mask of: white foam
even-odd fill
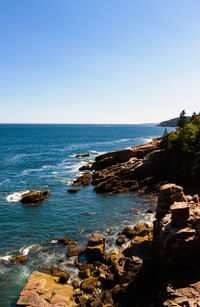
[[[130,140],[132,139],[119,139],[121,140],[116,140],[115,143],[125,142]]]
[[[13,257],[11,255],[8,255],[0,257],[0,260],[7,261],[8,261]]]
[[[24,247],[19,250],[21,254],[24,254],[22,255],[27,256],[32,248],[38,246],[36,245],[30,245],[32,246]]]
[[[151,138],[142,138],[142,139],[145,143],[149,143],[153,141],[153,139]]]
[[[54,244],[58,242],[58,240],[51,240],[50,243]]]
[[[29,192],[31,190],[25,190],[27,191],[23,191],[15,192],[7,196],[6,199],[8,202],[19,202],[21,199],[22,195]]]
[[[1,186],[5,183],[11,181],[8,179],[3,180],[5,181],[0,182],[0,186]]]

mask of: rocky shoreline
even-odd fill
[[[99,193],[115,193],[131,191],[152,192],[159,193],[158,201],[156,209],[156,218],[152,229],[148,224],[135,225],[134,228],[126,227],[119,233],[116,242],[116,248],[108,252],[105,237],[99,234],[91,234],[86,247],[68,238],[60,238],[60,243],[67,246],[67,257],[76,257],[73,266],[78,269],[78,276],[82,282],[69,280],[70,276],[67,270],[61,270],[55,267],[47,268],[45,272],[33,272],[21,294],[16,306],[61,306],[78,307],[90,306],[94,307],[101,306],[109,307],[114,306],[123,307],[131,306],[135,307],[150,306],[200,306],[200,267],[199,263],[200,255],[200,204],[198,195],[185,195],[182,187],[176,184],[169,184],[171,178],[175,178],[175,172],[169,177],[169,168],[165,170],[167,164],[164,151],[160,148],[161,139],[157,139],[153,142],[120,151],[108,153],[97,157],[94,163],[82,175],[75,180],[73,186],[86,186],[92,182],[95,191]],[[93,170],[92,175],[88,170]]]

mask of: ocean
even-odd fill
[[[58,244],[55,238],[69,236],[73,239],[85,244],[90,234],[96,232],[106,235],[108,249],[115,247],[115,240],[118,232],[126,225],[132,225],[145,221],[152,223],[153,216],[144,212],[156,199],[148,194],[126,193],[118,195],[101,195],[94,192],[92,186],[84,187],[76,194],[70,194],[66,191],[71,187],[72,181],[80,174],[79,167],[86,164],[88,160],[94,160],[96,156],[109,151],[118,150],[148,142],[154,138],[162,135],[165,128],[149,125],[97,125],[31,124],[0,124],[0,234],[1,238],[0,251],[0,307],[15,306],[18,297],[32,271],[37,270],[43,271],[45,267],[56,265],[69,271],[73,279],[77,272],[68,265],[73,262],[74,258],[69,259],[65,257],[67,248]],[[39,206],[25,206],[19,202],[20,196],[23,192],[31,189],[36,190],[43,190],[50,189],[52,195]],[[9,264],[9,258],[20,253],[28,255],[28,260],[26,264]],[[82,154],[89,153],[89,157],[77,158],[75,154]],[[108,235],[108,229],[112,229],[112,234]],[[58,260],[65,258],[63,263]]]

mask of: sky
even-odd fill
[[[184,108],[188,115],[200,111],[200,0],[194,0],[54,0],[0,0],[0,123],[113,123],[123,124],[154,123],[178,116]]]

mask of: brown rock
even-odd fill
[[[80,288],[80,285],[78,281],[73,281],[72,284],[73,288],[76,289]]]
[[[116,240],[116,244],[119,245],[123,245],[125,242],[125,237],[121,235],[122,236],[119,236]]]
[[[69,237],[64,237],[62,238],[58,238],[55,240],[59,241],[57,242],[63,244],[67,246],[68,245],[75,245],[78,243],[74,241]]]
[[[21,202],[24,204],[34,205],[38,205],[41,204],[42,201],[46,198],[50,196],[50,190],[44,191],[45,192],[40,191],[36,191],[30,190],[29,192],[22,195]]]
[[[76,154],[75,157],[89,157],[91,155],[88,153],[84,153],[86,154]]]
[[[80,191],[81,191],[81,189],[71,188],[72,189],[68,189],[68,193],[74,194]]]
[[[97,279],[93,277],[89,277],[85,279],[81,282],[81,289],[87,293],[93,293],[94,289],[96,288],[97,280]]]
[[[154,212],[153,208],[150,208],[146,210],[146,214],[147,213],[153,214]]]
[[[88,278],[91,274],[89,267],[88,269],[82,270],[79,272],[79,277],[83,279]]]
[[[39,307],[54,306],[69,306],[73,306],[73,287],[69,285],[63,285],[58,283],[59,277],[55,277],[42,273],[35,271],[30,276],[27,283],[21,293],[18,301],[17,302],[17,306]]]
[[[171,207],[171,212],[172,214],[171,219],[173,227],[185,227],[188,219],[189,217],[189,208],[187,203],[185,202],[174,202],[174,203]]]
[[[14,257],[13,256],[10,260],[10,263],[15,264],[13,263],[18,263],[25,264],[27,261],[27,256],[23,255],[18,255]]]
[[[135,230],[130,228],[131,227],[125,226],[122,232],[122,234],[126,236],[127,238],[132,239],[136,234]]]
[[[68,247],[67,256],[68,257],[77,256],[84,252],[85,250],[85,249],[82,245],[76,244],[78,245],[71,245]]]
[[[86,186],[90,184],[91,182],[91,178],[92,176],[90,172],[85,172],[80,176],[73,182],[72,186]]]
[[[198,282],[190,284],[184,287],[174,287],[172,285],[168,285],[166,289],[166,293],[165,295],[166,297],[164,303],[163,301],[163,306],[169,306],[167,307],[174,306],[185,306],[194,307],[199,305],[200,299],[200,281],[198,281]]]
[[[55,267],[52,267],[45,269],[45,273],[53,276],[59,277],[59,283],[64,284],[66,284],[70,277],[70,274],[68,272],[58,269],[60,268]]]
[[[86,255],[89,260],[103,260],[103,257],[105,249],[105,237],[101,235],[97,234],[92,234],[90,238],[89,239],[88,244],[86,248]]]

